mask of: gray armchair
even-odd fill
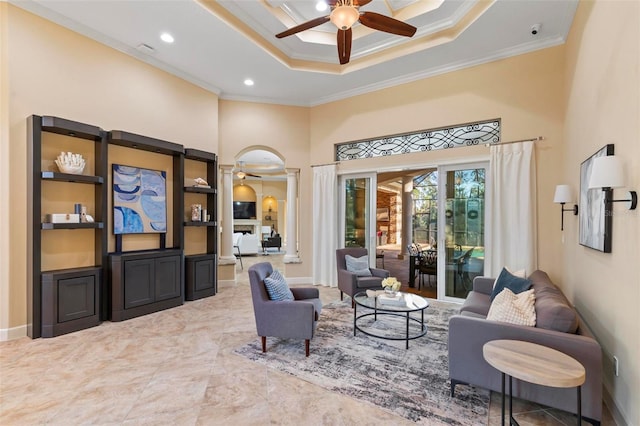
[[[354,273],[347,270],[345,256],[349,255],[356,258],[364,256],[368,254],[367,248],[344,248],[336,250],[337,273],[338,277],[338,286],[340,290],[341,301],[343,298],[343,294],[345,293],[352,298],[352,308],[355,304],[352,297],[357,293],[370,289],[382,289],[381,283],[383,279],[389,277],[389,271],[383,269],[373,268],[368,268],[373,276],[358,276]]]
[[[310,341],[313,337],[322,306],[317,288],[307,287],[291,288],[295,301],[271,301],[263,281],[273,272],[272,264],[263,261],[248,268],[257,332],[262,341],[262,351],[266,353],[266,337],[294,338],[305,339],[305,346],[306,356],[309,356]]]

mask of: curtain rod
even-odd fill
[[[498,145],[503,145],[516,143],[525,142],[534,142],[544,140],[544,136],[538,136],[538,137],[527,139],[518,140],[494,143],[489,143],[485,144],[486,147]]]
[[[340,161],[333,161],[335,162],[327,163],[323,164],[311,165],[312,169],[314,167],[319,167],[329,165],[336,165],[340,164]]]

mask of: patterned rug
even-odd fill
[[[405,349],[405,342],[389,341],[371,337],[359,332],[353,337],[353,312],[348,299],[343,302],[334,302],[324,306],[315,336],[311,343],[311,353],[307,359],[304,355],[304,343],[300,340],[269,338],[267,342],[267,354],[262,354],[259,338],[233,351],[247,358],[333,391],[374,404],[412,421],[426,424],[471,425],[486,425],[488,420],[489,391],[458,385],[455,398],[450,398],[450,384],[448,378],[447,334],[449,317],[457,312],[458,306],[432,300],[424,315],[428,330],[426,336],[410,341],[409,349]],[[406,326],[404,319],[387,316],[378,317],[378,322],[369,317],[359,325],[376,334],[390,333],[397,330],[403,331]]]

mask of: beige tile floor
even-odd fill
[[[41,424],[64,425],[214,425],[291,424],[320,425],[407,424],[411,422],[370,405],[332,392],[249,361],[232,353],[233,349],[252,339],[257,339],[246,271],[253,262],[268,261],[281,268],[282,255],[243,257],[244,268],[235,284],[222,284],[216,296],[184,304],[179,307],[118,323],[105,322],[97,327],[49,339],[21,339],[0,343],[0,425],[32,425]],[[522,425],[563,425],[572,421],[571,417],[530,404],[518,403],[518,419]],[[319,288],[324,303],[340,298],[337,289]],[[489,424],[498,424],[499,404],[492,403]],[[606,420],[603,424],[615,424]]]

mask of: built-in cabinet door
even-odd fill
[[[195,290],[198,291],[213,288],[215,285],[214,279],[215,277],[215,263],[213,259],[208,259],[195,262]]]
[[[124,287],[124,308],[126,309],[151,303],[155,301],[155,259],[142,259],[138,260],[129,260],[125,261],[124,274],[124,281],[126,284]]]
[[[181,284],[180,276],[181,272],[180,263],[180,257],[176,256],[172,256],[168,257],[163,257],[155,259],[156,264],[155,273],[156,271],[155,284],[155,301],[158,301],[180,296],[181,292],[180,286]]]
[[[77,277],[59,280],[58,285],[58,323],[75,320],[86,317],[92,316],[97,314],[96,291],[96,275],[89,275],[82,277]]]

